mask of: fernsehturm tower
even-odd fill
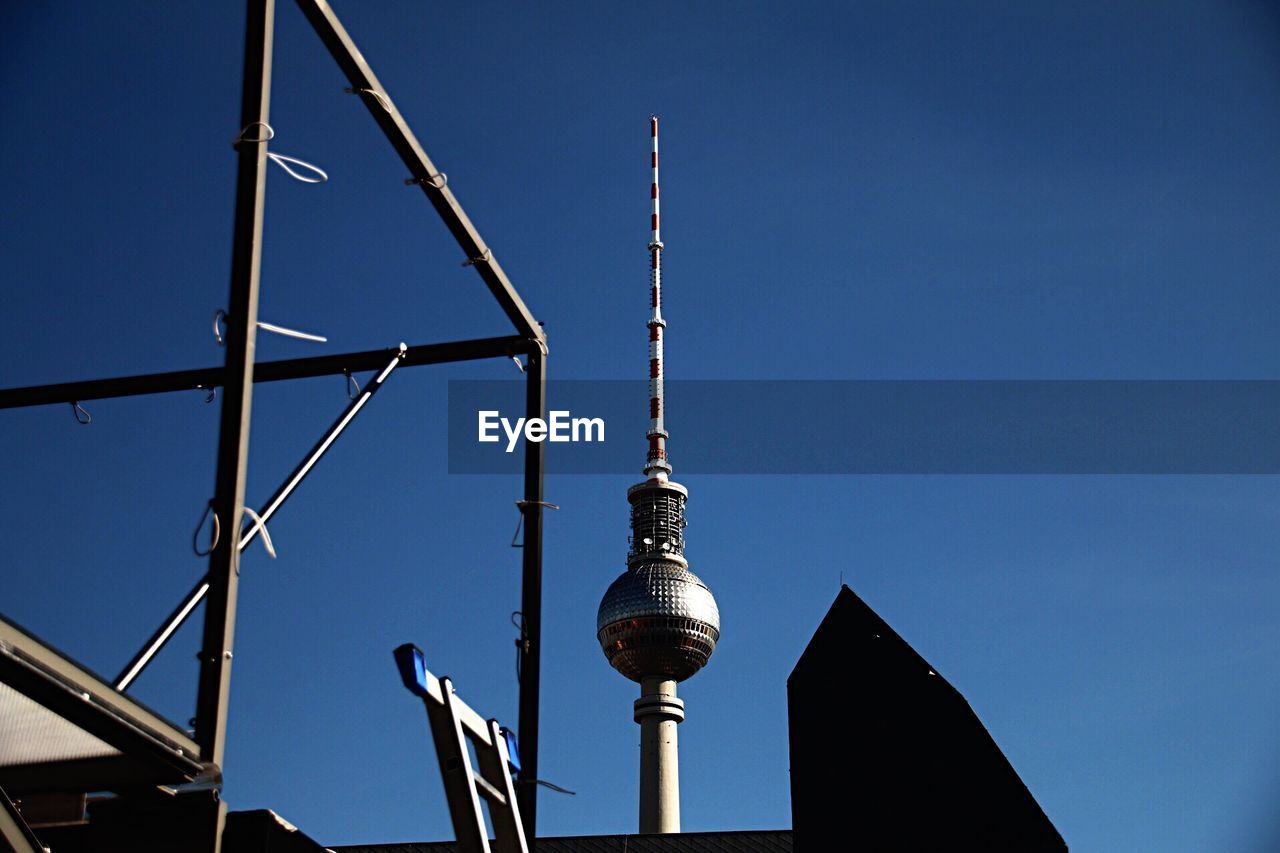
[[[647,461],[643,470],[646,479],[627,490],[632,530],[626,571],[610,585],[598,610],[598,639],[609,663],[623,675],[641,685],[641,694],[634,704],[634,719],[641,727],[639,832],[644,833],[672,833],[680,830],[677,724],[684,720],[684,704],[676,695],[676,684],[692,676],[706,664],[719,639],[719,611],[710,590],[689,568],[684,553],[684,511],[688,491],[670,479],[672,469],[667,457],[663,381],[663,340],[666,323],[662,315],[660,213],[658,170],[658,118],[651,117],[652,157],[650,269],[651,311],[648,323],[650,395]]]

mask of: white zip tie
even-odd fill
[[[327,173],[315,165],[296,158],[268,151],[267,157],[278,165],[293,178],[303,183],[310,184],[318,184],[327,181],[328,177]],[[294,164],[310,171],[319,177],[309,177],[292,169],[288,164]]]
[[[305,332],[263,321],[258,321],[256,325],[258,329],[284,336],[321,343],[327,343],[328,339],[324,336]],[[218,346],[226,345],[221,329],[221,325],[227,317],[225,310],[219,309],[213,315],[213,333]]]
[[[256,326],[262,330],[289,337],[316,342],[325,343],[328,341],[327,337],[287,328],[263,321],[259,321]]]
[[[316,184],[326,182],[329,176],[320,168],[312,164],[290,156],[269,152],[266,156],[287,172],[290,176],[303,183]],[[244,127],[233,141],[233,148],[237,148],[243,143],[264,144],[271,140],[275,137],[275,131],[269,124],[262,122],[253,122]],[[260,127],[265,129],[265,134],[255,138],[246,138],[246,134],[254,127]],[[318,177],[309,177],[290,168],[289,164],[293,164],[308,170]]]
[[[271,558],[275,559],[277,555],[265,523],[256,511],[246,506],[243,510],[245,514],[252,518],[255,522],[245,531],[245,535],[250,535],[255,527],[260,531],[264,547]]]

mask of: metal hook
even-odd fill
[[[208,392],[203,401],[207,404],[213,402],[216,397],[217,386],[208,386],[207,389]],[[197,390],[206,390],[206,385],[198,384],[195,386]]]
[[[223,309],[218,309],[214,312],[212,328],[216,343],[220,346],[224,346],[224,340],[220,326],[221,323],[225,321],[226,313]]]
[[[349,400],[355,400],[361,392],[361,388],[358,382],[349,370],[343,370],[347,381],[347,395]]]
[[[511,621],[520,633],[520,637],[514,641],[517,652],[515,669],[518,683],[521,679],[521,665],[522,655],[528,652],[529,646],[527,635],[527,631],[524,625],[523,615],[521,611],[513,611],[511,615]]]
[[[516,642],[516,647],[527,653],[529,647],[528,636],[528,632],[525,626],[523,614],[521,611],[513,611],[511,615],[511,621],[513,625],[520,633],[520,637]]]
[[[92,420],[91,416],[77,401],[72,401],[73,410],[73,414],[77,422],[81,425],[89,425]]]
[[[273,128],[265,122],[255,121],[245,126],[233,141],[233,147],[237,147],[243,143],[264,143],[274,138],[275,132]],[[246,133],[255,126],[265,128],[266,133],[265,136],[254,138],[246,138]]]
[[[492,249],[486,248],[481,256],[467,259],[460,265],[464,267],[475,265],[482,262],[487,263],[492,262]]]
[[[521,373],[526,373],[524,364],[520,361],[518,357],[513,355],[511,358],[515,365]]]
[[[440,191],[447,186],[448,180],[447,175],[441,172],[421,178],[413,177],[405,179],[404,183],[409,186],[416,185],[429,186]]]
[[[392,112],[389,102],[383,94],[373,89],[367,88],[360,88],[346,87],[343,91],[349,94],[367,94],[373,96],[387,113]]]
[[[523,523],[523,511],[519,517],[513,536],[510,547],[515,548],[523,548],[523,543],[518,541]]]
[[[523,543],[518,541],[523,522],[525,511],[529,506],[541,506],[549,509],[556,510],[560,509],[559,505],[544,501],[537,501],[519,500],[514,503],[520,510],[520,516],[513,537],[511,544],[511,548],[523,548]]]
[[[210,500],[193,534],[193,550],[198,557],[209,556],[217,546],[220,539],[220,524],[217,513],[213,510],[213,500]],[[212,514],[213,528],[211,542],[208,550],[202,552],[198,545],[199,533],[204,526],[205,520]]]

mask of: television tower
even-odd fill
[[[646,480],[627,489],[632,530],[626,571],[611,584],[599,606],[596,634],[609,663],[623,675],[641,684],[641,697],[634,702],[634,718],[641,728],[639,833],[675,833],[680,831],[677,724],[684,720],[684,704],[676,695],[676,685],[704,667],[714,650],[720,635],[719,609],[708,587],[690,571],[683,553],[687,489],[669,479],[672,469],[667,457],[663,384],[663,333],[666,325],[661,312],[661,243],[659,226],[658,117],[650,119],[652,143],[652,202],[650,254],[651,314],[648,321],[650,394],[647,460],[643,470]]]

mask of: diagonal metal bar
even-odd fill
[[[349,81],[353,90],[361,94],[369,111],[410,171],[413,182],[418,184],[464,252],[468,263],[475,268],[520,335],[543,341],[543,332],[448,186],[447,180],[429,158],[388,94],[333,11],[324,0],[298,0],[299,6]]]
[[[4,849],[16,853],[38,853],[47,849],[34,834],[4,790],[0,787],[0,839],[5,845]]]
[[[0,390],[0,409],[23,407],[219,387],[223,385],[224,367],[206,368]],[[252,381],[259,383],[356,372],[379,369],[396,353],[396,349],[381,349],[340,354],[256,363]],[[417,366],[525,354],[537,349],[536,342],[517,336],[503,336],[412,346],[407,349],[401,366]]]
[[[238,551],[244,551],[263,527],[281,507],[322,456],[381,387],[407,354],[407,349],[402,349],[345,409],[258,513],[261,523],[253,526],[240,537]],[[164,623],[121,671],[114,681],[115,688],[120,691],[126,690],[185,621],[209,591],[208,575],[202,577]]]

